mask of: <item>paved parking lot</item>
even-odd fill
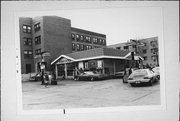
[[[23,85],[23,105],[24,109],[47,109],[70,108],[80,108],[87,107],[91,108],[96,107],[121,106],[140,105],[156,105],[160,104],[160,86],[159,82],[154,84],[153,86],[144,86],[146,85],[136,87],[132,87],[128,84],[127,83],[123,84],[121,79],[109,79],[111,80],[96,81],[92,82],[88,81],[80,81],[68,80],[58,81],[58,85],[51,85],[47,88],[43,85],[41,85],[41,82],[24,82]]]

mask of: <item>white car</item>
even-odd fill
[[[151,70],[155,71],[153,72],[157,74],[158,79],[160,79],[160,68],[159,67],[155,67]]]
[[[128,80],[127,80],[130,85],[131,83],[131,86],[134,86],[141,83],[148,83],[151,87],[153,83],[157,81],[158,81],[157,73],[156,75],[152,70],[148,69],[139,69],[137,70],[136,70],[133,72],[132,73],[128,78]]]

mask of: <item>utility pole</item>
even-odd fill
[[[39,58],[40,60],[40,71],[42,75],[41,74],[42,78],[44,76],[44,72],[46,68],[45,66],[45,62],[44,57],[46,56],[50,56],[50,53],[47,51],[43,51],[45,52],[42,52],[35,56],[34,58]],[[44,80],[42,80],[42,85],[44,82]]]
[[[130,65],[135,66],[135,62],[134,57],[135,53],[138,54],[142,55],[141,54],[141,53],[139,49],[140,46],[144,46],[144,43],[143,43],[138,40],[130,39],[130,44],[128,45],[136,47],[135,48],[135,49],[132,53],[131,51],[132,60],[132,64]],[[140,63],[140,62],[139,61],[139,63]],[[139,66],[139,65],[138,64],[138,66]]]

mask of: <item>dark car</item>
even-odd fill
[[[29,81],[41,81],[42,80],[41,73],[37,73],[36,75],[29,78]]]
[[[103,79],[104,77],[104,75],[102,74],[100,74],[94,71],[86,71],[82,73],[76,76],[75,75],[75,80],[87,80],[91,81]]]

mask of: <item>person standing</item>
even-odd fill
[[[42,81],[41,85],[45,84],[44,83],[44,71],[42,71],[41,74],[41,83]]]
[[[129,76],[132,72],[132,68],[130,66],[129,72]]]
[[[45,87],[48,87],[49,79],[49,77],[47,73],[45,73],[44,76],[44,81]]]
[[[126,67],[125,69],[124,67],[124,74],[123,79],[123,83],[127,83],[128,76],[127,71]]]

